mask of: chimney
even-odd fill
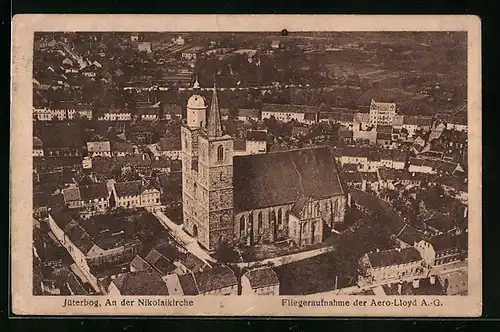
[[[434,285],[436,280],[435,281],[435,277],[433,274],[430,278],[430,284]]]
[[[414,282],[411,284],[413,284],[413,288],[419,288],[419,279],[417,279],[412,281]]]

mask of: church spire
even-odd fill
[[[209,137],[221,137],[223,133],[222,134],[222,130],[221,117],[218,102],[217,90],[215,82],[215,77],[214,82],[213,94],[210,111],[209,111],[207,128]]]

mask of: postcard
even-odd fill
[[[17,15],[13,19],[11,143],[11,249],[10,284],[13,315],[261,316],[270,317],[320,316],[471,317],[482,314],[481,191],[481,25],[479,17],[460,15]]]

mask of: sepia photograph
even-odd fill
[[[414,29],[324,31],[320,29],[249,31],[191,31],[115,30],[111,27],[97,31],[49,29],[31,32],[31,85],[23,86],[27,108],[12,110],[23,115],[24,136],[32,142],[32,156],[22,155],[30,174],[22,174],[25,199],[22,222],[32,240],[17,244],[30,256],[23,258],[30,271],[23,286],[34,299],[59,299],[56,310],[129,307],[133,309],[196,307],[197,298],[207,306],[211,295],[271,302],[278,315],[304,307],[342,308],[361,306],[367,316],[372,308],[396,311],[403,308],[424,310],[428,316],[453,299],[467,300],[472,293],[470,274],[480,283],[480,265],[469,270],[470,259],[480,258],[481,242],[476,242],[475,256],[470,256],[470,227],[480,236],[480,197],[469,195],[469,188],[480,190],[480,177],[472,175],[470,151],[480,164],[480,152],[470,150],[471,120],[480,121],[480,95],[470,94],[470,35],[466,29],[425,31]],[[470,310],[480,314],[480,303],[470,303]],[[227,306],[218,297],[213,310]],[[480,135],[480,122],[474,125],[476,141]],[[476,213],[476,220],[469,215],[469,204]],[[453,314],[453,301],[446,308]]]

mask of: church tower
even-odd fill
[[[214,87],[208,118],[204,127],[200,114],[193,114],[201,124],[196,135],[198,140],[195,152],[186,148],[186,153],[183,153],[183,178],[187,179],[188,184],[183,180],[183,195],[185,206],[183,207],[184,213],[184,226],[189,234],[196,237],[199,243],[210,251],[216,250],[221,241],[232,244],[233,240],[234,217],[233,212],[233,141],[232,137],[223,133],[217,91]],[[187,120],[188,125],[183,128],[183,133],[189,130],[192,134],[188,137],[194,138],[193,127],[189,127],[189,123],[194,123]],[[195,149],[193,145],[191,149]]]
[[[183,221],[185,230],[190,234],[197,237],[198,229],[195,219],[195,215],[198,211],[196,199],[196,190],[198,178],[197,165],[198,167],[198,138],[201,130],[205,129],[206,123],[206,101],[201,95],[195,94],[189,98],[187,105],[187,118],[185,122],[181,127],[182,161],[182,187],[183,209]]]

